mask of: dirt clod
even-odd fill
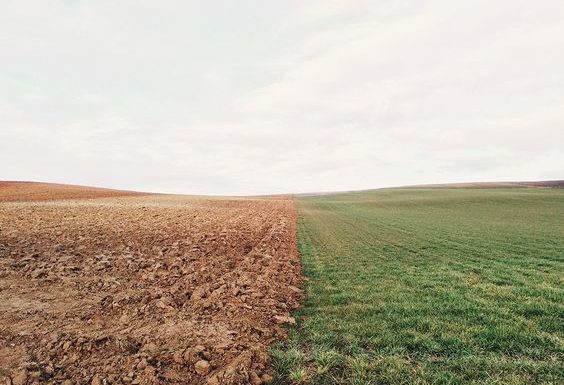
[[[210,366],[208,361],[204,360],[200,360],[194,365],[195,371],[200,375],[206,375],[209,371]]]
[[[293,325],[297,323],[293,317],[285,316],[274,316],[275,321],[280,324],[282,324],[287,323]]]
[[[102,385],[102,382],[99,376],[97,374],[93,376],[91,383],[91,385]]]
[[[20,369],[20,370],[16,372],[12,379],[12,384],[15,385],[25,385],[27,381],[28,377],[27,373],[25,369]]]
[[[250,374],[250,378],[251,384],[256,385],[260,385],[263,383],[261,378],[255,372],[251,372]]]

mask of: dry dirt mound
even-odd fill
[[[287,335],[283,324],[293,322],[288,313],[297,307],[302,294],[300,288],[302,280],[295,236],[295,211],[291,198],[267,199],[201,199],[173,196],[150,195],[146,196],[86,200],[15,202],[0,202],[0,379],[14,385],[38,383],[89,384],[155,384],[159,383],[258,384],[270,381],[268,346]]]
[[[39,201],[65,199],[82,199],[140,195],[146,195],[143,193],[82,186],[32,182],[22,182],[0,181],[0,202],[15,201]]]

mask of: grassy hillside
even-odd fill
[[[306,304],[298,314],[299,326],[287,343],[273,352],[279,383],[344,384],[521,384],[560,383],[564,380],[564,281],[564,190],[530,188],[418,189],[409,188],[305,198],[298,200],[299,220],[299,245],[306,275],[309,279]]]

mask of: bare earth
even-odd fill
[[[101,189],[83,191],[77,186],[72,194],[60,186],[37,186],[12,184],[0,186],[0,383],[16,385],[37,383],[92,384],[154,384],[158,383],[259,384],[271,381],[268,346],[287,336],[284,324],[294,322],[288,313],[299,306],[302,280],[295,233],[296,216],[291,198],[261,199],[207,199],[183,196],[145,195]],[[68,200],[73,194],[84,199]]]
[[[47,201],[57,199],[81,199],[109,197],[115,197],[149,195],[144,193],[129,191],[124,191],[101,188],[48,183],[26,182],[20,182],[0,181],[0,202],[15,201]]]

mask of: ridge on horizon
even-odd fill
[[[80,197],[86,197],[92,194],[99,196],[103,196],[150,195],[154,194],[175,195],[200,196],[219,197],[257,197],[274,196],[291,195],[299,197],[342,194],[385,189],[412,188],[486,188],[513,187],[533,187],[556,188],[564,188],[564,180],[522,181],[471,182],[462,182],[438,183],[395,186],[353,190],[327,191],[282,194],[278,193],[272,194],[226,195],[206,194],[178,193],[148,192],[135,190],[85,185],[53,182],[21,181],[8,180],[0,181],[0,197],[8,195],[17,195],[17,192],[27,188],[27,193],[40,187],[44,187],[61,191],[65,190],[65,195],[71,198],[74,192]],[[7,195],[6,190],[10,188],[17,190]]]

